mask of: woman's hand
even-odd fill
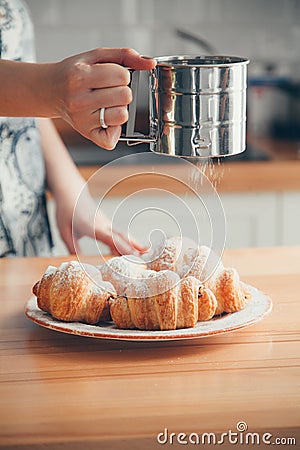
[[[138,255],[145,250],[140,245],[122,232],[114,228],[111,222],[97,207],[97,206],[86,187],[75,204],[75,199],[72,193],[68,192],[63,196],[56,198],[56,216],[57,224],[60,234],[70,253],[80,253],[79,239],[86,236],[106,244],[110,249],[111,254],[115,255],[126,254],[134,254]]]
[[[121,125],[128,120],[127,106],[132,101],[132,93],[128,85],[130,81],[130,74],[128,68],[143,70],[149,70],[155,67],[155,60],[144,58],[132,49],[96,49],[79,55],[73,56],[55,64],[55,69],[52,73],[52,89],[56,102],[58,115],[64,119],[83,135],[100,146],[107,149],[113,149],[117,143],[121,133]],[[100,108],[105,108],[105,122],[108,128],[104,129],[100,126]]]
[[[54,118],[61,117],[73,126],[80,133],[101,147],[108,149],[114,148],[120,136],[121,126],[128,119],[127,106],[132,100],[131,90],[128,86],[130,79],[129,68],[143,70],[149,70],[155,67],[155,60],[140,56],[137,52],[131,49],[97,49],[67,58],[61,62],[40,64],[5,60],[0,60],[0,115],[10,117],[35,117]],[[103,129],[100,125],[100,108],[105,108],[105,121],[109,128]]]

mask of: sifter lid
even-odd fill
[[[158,66],[177,67],[187,66],[196,67],[203,67],[201,66],[210,67],[220,67],[236,65],[241,64],[247,64],[250,62],[247,58],[232,56],[208,56],[186,55],[174,55],[172,56],[163,56],[155,57]]]

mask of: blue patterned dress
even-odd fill
[[[52,242],[46,207],[45,190],[45,171],[38,129],[34,118],[20,118],[0,117],[0,257],[13,255],[18,256],[45,256],[51,254]],[[34,51],[34,40],[32,24],[25,4],[20,0],[0,0],[0,57],[4,59],[33,62],[35,58]]]

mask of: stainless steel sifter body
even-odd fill
[[[155,58],[158,64],[149,74],[149,111],[150,131],[149,136],[127,136],[122,138],[130,143],[138,141],[150,143],[150,149],[154,152],[189,158],[202,157],[218,157],[239,154],[245,150],[246,134],[246,106],[247,68],[248,60],[240,57],[214,56],[168,56]]]

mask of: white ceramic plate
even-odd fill
[[[25,312],[28,318],[39,325],[54,330],[70,334],[96,338],[138,341],[147,341],[191,339],[206,337],[234,331],[249,326],[258,322],[264,318],[272,309],[272,302],[270,298],[256,288],[249,286],[251,293],[251,298],[247,306],[241,311],[223,316],[206,322],[198,322],[194,328],[189,328],[167,331],[122,330],[117,328],[112,322],[105,322],[94,325],[89,325],[77,322],[64,322],[54,319],[47,313],[39,309],[35,295],[31,297],[27,304]]]

